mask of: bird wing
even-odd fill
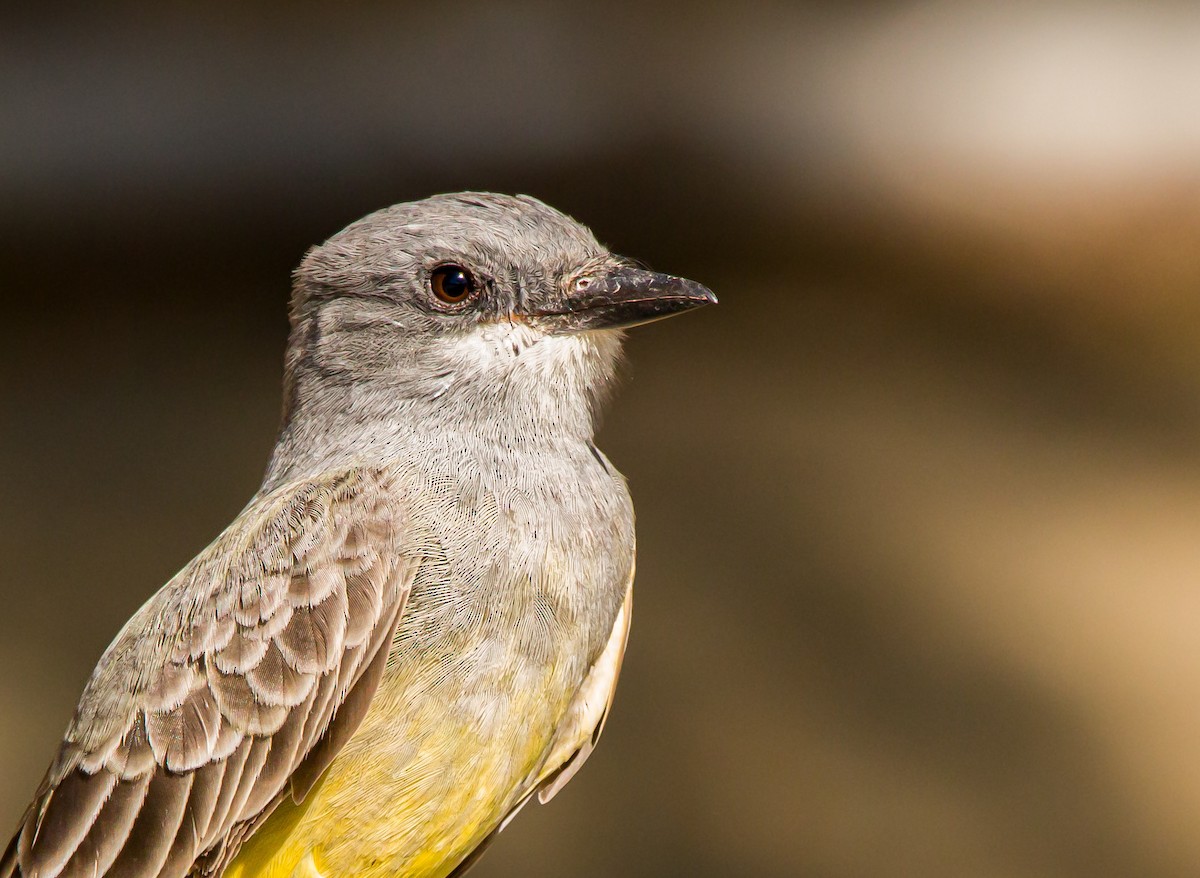
[[[616,619],[608,642],[588,673],[569,707],[567,717],[556,732],[543,774],[538,780],[536,790],[540,803],[548,803],[580,769],[597,744],[612,706],[631,623],[633,570],[631,571],[625,599]]]
[[[286,794],[299,802],[362,720],[380,679],[418,561],[402,544],[407,525],[404,509],[381,473],[354,470],[317,481],[291,485],[253,501],[231,527],[138,611],[109,647],[89,681],[58,754],[0,864],[0,878],[182,878],[201,857],[224,864],[244,839]]]

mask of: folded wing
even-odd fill
[[[58,755],[0,864],[0,878],[182,878],[190,870],[217,872],[285,794],[299,802],[359,724],[379,682],[418,561],[405,547],[406,515],[397,494],[380,474],[355,470],[324,481],[290,486],[253,502],[229,529],[136,613],[104,655],[86,687]]]

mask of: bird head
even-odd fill
[[[614,372],[624,329],[717,301],[709,290],[692,281],[647,271],[605,249],[586,227],[532,197],[460,192],[393,206],[366,216],[309,251],[295,272],[285,425],[297,408],[323,409],[329,418],[337,407],[401,413],[406,417],[470,418],[485,424],[501,419],[518,420],[532,435],[570,423],[590,432],[592,414]]]

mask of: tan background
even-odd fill
[[[435,192],[470,187],[533,193],[578,216],[616,249],[710,284],[721,307],[635,332],[630,342],[630,378],[608,416],[601,443],[630,478],[640,518],[638,609],[618,707],[595,760],[551,807],[527,810],[475,873],[485,876],[894,876],[998,878],[1197,875],[1200,871],[1200,295],[1200,14],[1194,4],[829,2],[794,6],[523,4],[291,4],[110,4],[0,25],[0,614],[0,823],[16,824],[94,661],[128,615],[237,512],[254,489],[276,425],[288,273],[306,248],[370,209]]]

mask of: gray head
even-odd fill
[[[595,405],[614,373],[623,328],[716,301],[708,290],[690,281],[641,270],[604,248],[587,228],[532,197],[461,192],[388,207],[355,222],[306,255],[296,272],[291,314],[293,328],[288,353],[283,446],[328,441],[330,432],[346,430],[345,423],[399,423],[424,419],[452,428],[511,433],[532,441],[550,434],[590,435]]]

